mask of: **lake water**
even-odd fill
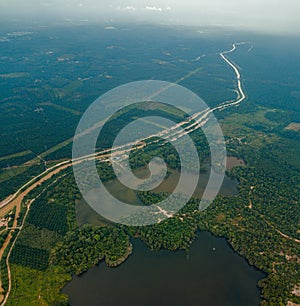
[[[106,187],[110,192],[110,193],[123,202],[134,205],[140,205],[141,203],[137,193],[133,190],[129,189],[123,185],[117,180],[112,180],[112,181],[105,183]],[[87,223],[95,225],[102,225],[108,222],[104,218],[98,215],[83,199],[77,202],[76,209],[77,223],[78,221],[79,226],[83,225]],[[191,182],[198,180],[197,186],[193,196],[195,198],[201,199],[203,193],[208,182],[210,173],[208,172],[199,174],[197,173],[189,172],[188,178]],[[157,188],[152,191],[156,192],[172,192],[175,188],[180,177],[180,171],[170,169],[170,173],[167,177]],[[225,176],[220,192],[223,196],[234,196],[238,194],[238,181],[227,176]],[[227,168],[229,170],[236,166],[241,166],[245,165],[243,161],[235,158],[236,157],[228,157]],[[134,170],[135,175],[140,178],[146,178],[149,173],[147,166]],[[154,175],[159,173],[161,169],[159,164],[154,165],[152,169]],[[109,199],[102,198],[102,201],[109,201]]]
[[[70,296],[70,306],[120,305],[125,306],[171,305],[236,306],[250,306],[259,305],[260,299],[260,292],[257,286],[258,281],[264,277],[263,273],[249,266],[246,261],[232,250],[225,239],[217,238],[206,232],[202,232],[194,242],[188,255],[184,251],[174,252],[163,250],[159,252],[152,252],[139,240],[133,240],[134,249],[132,254],[123,265],[116,268],[109,268],[103,263],[79,277],[75,277],[62,291]],[[79,201],[76,206],[77,218],[79,225],[88,223],[97,225],[108,223],[102,217],[98,215],[83,201]],[[134,191],[127,189],[116,180],[105,184],[111,193],[123,201],[134,204],[139,204],[139,199]],[[159,192],[163,191],[172,192],[178,181],[181,172],[173,169],[170,174],[155,191]],[[238,181],[225,177],[220,193],[227,196],[235,196],[238,192]],[[199,182],[194,197],[200,198],[209,178],[209,173],[200,174]],[[228,163],[228,169],[237,166],[243,166],[244,162],[231,156]],[[142,178],[149,174],[147,168],[142,168],[135,171],[136,175]],[[190,173],[190,180],[198,179],[198,174]]]
[[[232,250],[225,239],[217,238],[206,232],[201,232],[191,247],[189,255],[183,251],[174,252],[168,251],[151,252],[139,239],[133,242],[134,247],[133,254],[121,266],[114,268],[108,268],[103,262],[79,277],[75,276],[62,291],[70,296],[70,306],[127,305],[151,306],[156,305],[170,305],[174,306],[185,305],[222,306],[252,306],[259,305],[260,299],[260,292],[257,286],[258,281],[264,277],[263,273],[249,266],[246,261]]]

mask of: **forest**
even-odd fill
[[[71,171],[67,170],[53,178],[49,184],[43,184],[29,194],[26,201],[42,191],[41,195],[29,213],[26,225],[17,241],[16,248],[11,259],[14,282],[19,282],[19,272],[30,269],[54,278],[58,275],[64,275],[63,282],[51,282],[51,292],[42,291],[42,295],[49,301],[55,296],[57,300],[67,300],[59,291],[72,274],[80,274],[103,260],[110,266],[121,264],[132,252],[130,239],[141,239],[151,250],[168,249],[174,251],[182,249],[188,251],[197,234],[197,230],[210,231],[215,235],[226,238],[234,250],[244,257],[248,262],[266,273],[266,278],[259,282],[263,299],[261,305],[286,305],[287,301],[299,302],[299,298],[291,294],[295,285],[299,284],[299,244],[295,242],[299,237],[298,227],[299,205],[298,191],[299,181],[299,160],[289,159],[291,146],[283,153],[280,146],[274,141],[269,144],[254,142],[249,138],[249,145],[237,143],[231,140],[229,147],[229,151],[245,161],[246,166],[234,168],[227,174],[239,180],[239,195],[232,197],[219,196],[205,212],[198,212],[199,200],[193,199],[173,217],[155,225],[143,227],[113,226],[109,223],[105,226],[85,225],[79,228],[76,221],[75,203],[80,196]],[[152,205],[168,195],[163,193],[139,192],[138,196],[145,205]],[[99,162],[97,167],[100,175],[105,182],[115,177],[109,164]],[[144,165],[149,157],[147,149],[133,154],[132,162],[137,161],[136,166]],[[23,249],[26,254],[34,254],[35,260],[28,264],[26,257],[21,262],[18,258],[18,252]],[[13,305],[16,297],[20,295],[22,286],[15,284],[9,302]],[[54,218],[44,218],[41,208],[51,213]],[[280,142],[293,142],[293,140],[280,138]],[[164,154],[164,147],[161,153],[157,147],[155,154]],[[54,220],[59,220],[59,227],[55,226]],[[176,168],[178,163],[168,165]],[[33,288],[30,294],[35,294]],[[50,184],[56,180],[57,184]],[[256,130],[252,128],[254,135]],[[259,138],[262,142],[264,137]]]
[[[299,208],[300,162],[299,132],[286,130],[288,124],[300,121],[299,113],[298,71],[290,65],[299,53],[299,47],[289,50],[291,57],[286,57],[286,52],[276,53],[277,38],[249,37],[257,42],[255,54],[242,48],[231,57],[241,65],[249,98],[242,106],[216,113],[224,131],[228,154],[242,159],[246,166],[233,168],[228,175],[239,180],[239,195],[232,197],[219,196],[208,209],[200,213],[198,199],[193,199],[173,217],[155,225],[144,227],[129,227],[108,223],[101,226],[90,224],[79,227],[77,223],[76,204],[81,197],[71,170],[64,170],[30,192],[23,201],[18,226],[25,222],[9,259],[12,273],[12,289],[7,306],[40,305],[41,299],[45,305],[68,305],[68,297],[60,293],[73,274],[80,274],[98,264],[121,265],[132,252],[131,239],[141,239],[153,252],[162,249],[188,251],[199,230],[208,231],[219,237],[225,237],[233,249],[252,265],[266,273],[266,277],[258,283],[262,296],[261,306],[286,306],[288,301],[300,304],[300,297],[292,294],[293,288],[300,283]],[[159,31],[145,25],[138,28],[129,28],[126,38],[121,31],[106,31],[101,27],[35,28],[29,39],[20,37],[1,51],[1,63],[7,74],[1,77],[0,90],[0,138],[0,200],[15,192],[18,188],[45,169],[44,159],[48,165],[71,156],[71,139],[81,114],[97,97],[120,84],[143,79],[158,79],[181,83],[203,98],[211,107],[235,97],[231,71],[219,57],[219,53],[232,45],[232,35],[212,34],[211,39],[197,34],[194,28],[186,37],[182,31],[158,26]],[[150,145],[130,155],[130,165],[136,169],[146,165],[153,156],[160,156],[167,162],[169,168],[180,169],[179,158],[173,147],[168,145]],[[130,121],[142,114],[141,109],[119,114],[117,128],[113,126],[113,121],[103,130],[101,148],[110,146],[113,139],[110,134],[116,133]],[[198,149],[201,164],[209,159],[209,150],[204,135],[196,131],[191,136]],[[109,163],[97,162],[97,168],[101,178],[105,183],[116,177]],[[168,195],[141,191],[138,195],[144,205],[152,205]],[[1,261],[1,280],[4,291],[8,289],[6,250]],[[183,118],[170,112],[165,117],[178,121]],[[35,198],[26,219],[27,201]],[[161,111],[152,112],[143,110],[144,115],[162,115]],[[199,64],[196,60],[200,53],[208,54]],[[183,76],[196,70],[194,77],[182,80]],[[18,70],[21,65],[27,71],[25,79]],[[20,230],[16,228],[12,234],[11,245]],[[7,232],[2,229],[0,243],[4,242]],[[283,48],[289,48],[289,38],[284,38],[287,43]],[[110,48],[112,41],[117,44],[117,48]],[[257,71],[258,64],[263,70]]]

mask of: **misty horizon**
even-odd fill
[[[284,1],[280,0],[274,1],[268,0],[261,2],[257,0],[251,1],[246,1],[230,0],[225,2],[220,0],[202,1],[175,1],[165,0],[159,1],[155,0],[149,1],[145,0],[111,1],[105,0],[100,3],[95,0],[69,0],[62,3],[57,0],[39,1],[31,0],[24,3],[20,3],[16,0],[9,1],[5,0],[0,3],[0,17],[2,21],[16,20],[20,21],[24,20],[37,21],[43,20],[48,21],[54,20],[59,21],[69,20],[91,22],[107,22],[111,23],[130,22],[143,22],[167,25],[206,26],[231,27],[242,30],[249,30],[257,32],[274,33],[299,34],[300,24],[298,13],[300,10],[300,3],[295,0]]]

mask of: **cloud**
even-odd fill
[[[107,30],[116,30],[117,28],[112,26],[108,26],[103,29]]]
[[[135,7],[131,6],[127,6],[123,8],[123,10],[132,11],[136,11],[137,9]]]
[[[128,12],[147,12],[145,11],[157,12],[170,11],[171,9],[171,7],[169,6],[165,7],[165,8],[153,5],[148,5],[144,7],[138,6],[126,5],[128,6],[118,6],[115,8],[119,11]]]
[[[224,26],[235,26],[238,28],[262,31],[284,33],[286,32],[300,34],[300,20],[299,16],[300,6],[300,0],[218,0],[124,0],[52,0],[28,0],[24,1],[16,0],[0,0],[0,20],[9,20],[23,17],[27,20],[52,19],[71,19],[82,18],[106,22],[110,20],[119,21],[141,21],[157,23],[189,25],[206,26],[217,24]]]
[[[163,8],[154,6],[146,6],[145,9],[151,11],[155,11],[162,12],[163,10]]]

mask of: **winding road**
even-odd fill
[[[46,181],[59,172],[75,164],[94,159],[106,159],[109,157],[119,156],[132,150],[131,148],[133,143],[128,144],[117,147],[115,147],[109,155],[109,150],[106,150],[85,156],[75,159],[70,159],[59,163],[49,168],[26,183],[15,193],[0,203],[0,215],[3,216],[15,206],[18,208],[14,222],[13,228],[17,228],[17,220],[21,205],[22,202],[25,196],[38,185]],[[162,131],[159,134],[150,136],[147,139],[164,135],[168,135],[168,137],[177,139],[198,129],[202,126],[206,124],[209,119],[209,114],[215,111],[220,110],[239,105],[241,103],[246,99],[246,95],[243,89],[240,71],[237,65],[226,56],[236,50],[238,45],[245,44],[245,42],[233,44],[232,49],[220,53],[221,58],[232,68],[235,74],[237,82],[237,89],[236,87],[237,98],[233,101],[227,101],[211,109],[207,109],[201,112],[195,114],[186,120],[178,124],[174,125],[171,129]],[[15,239],[11,245],[6,260],[8,275],[9,288],[2,300],[1,306],[5,305],[8,299],[11,289],[11,273],[9,263],[9,258],[14,245],[22,229],[27,215],[30,209],[30,204],[35,200],[32,200],[27,206],[27,210],[23,222]],[[2,260],[3,254],[6,248],[10,245],[11,236],[11,230],[0,251],[0,260]],[[137,149],[144,147],[147,143],[137,146]],[[183,126],[184,131],[176,129]],[[142,140],[138,140],[135,144],[140,142]]]

